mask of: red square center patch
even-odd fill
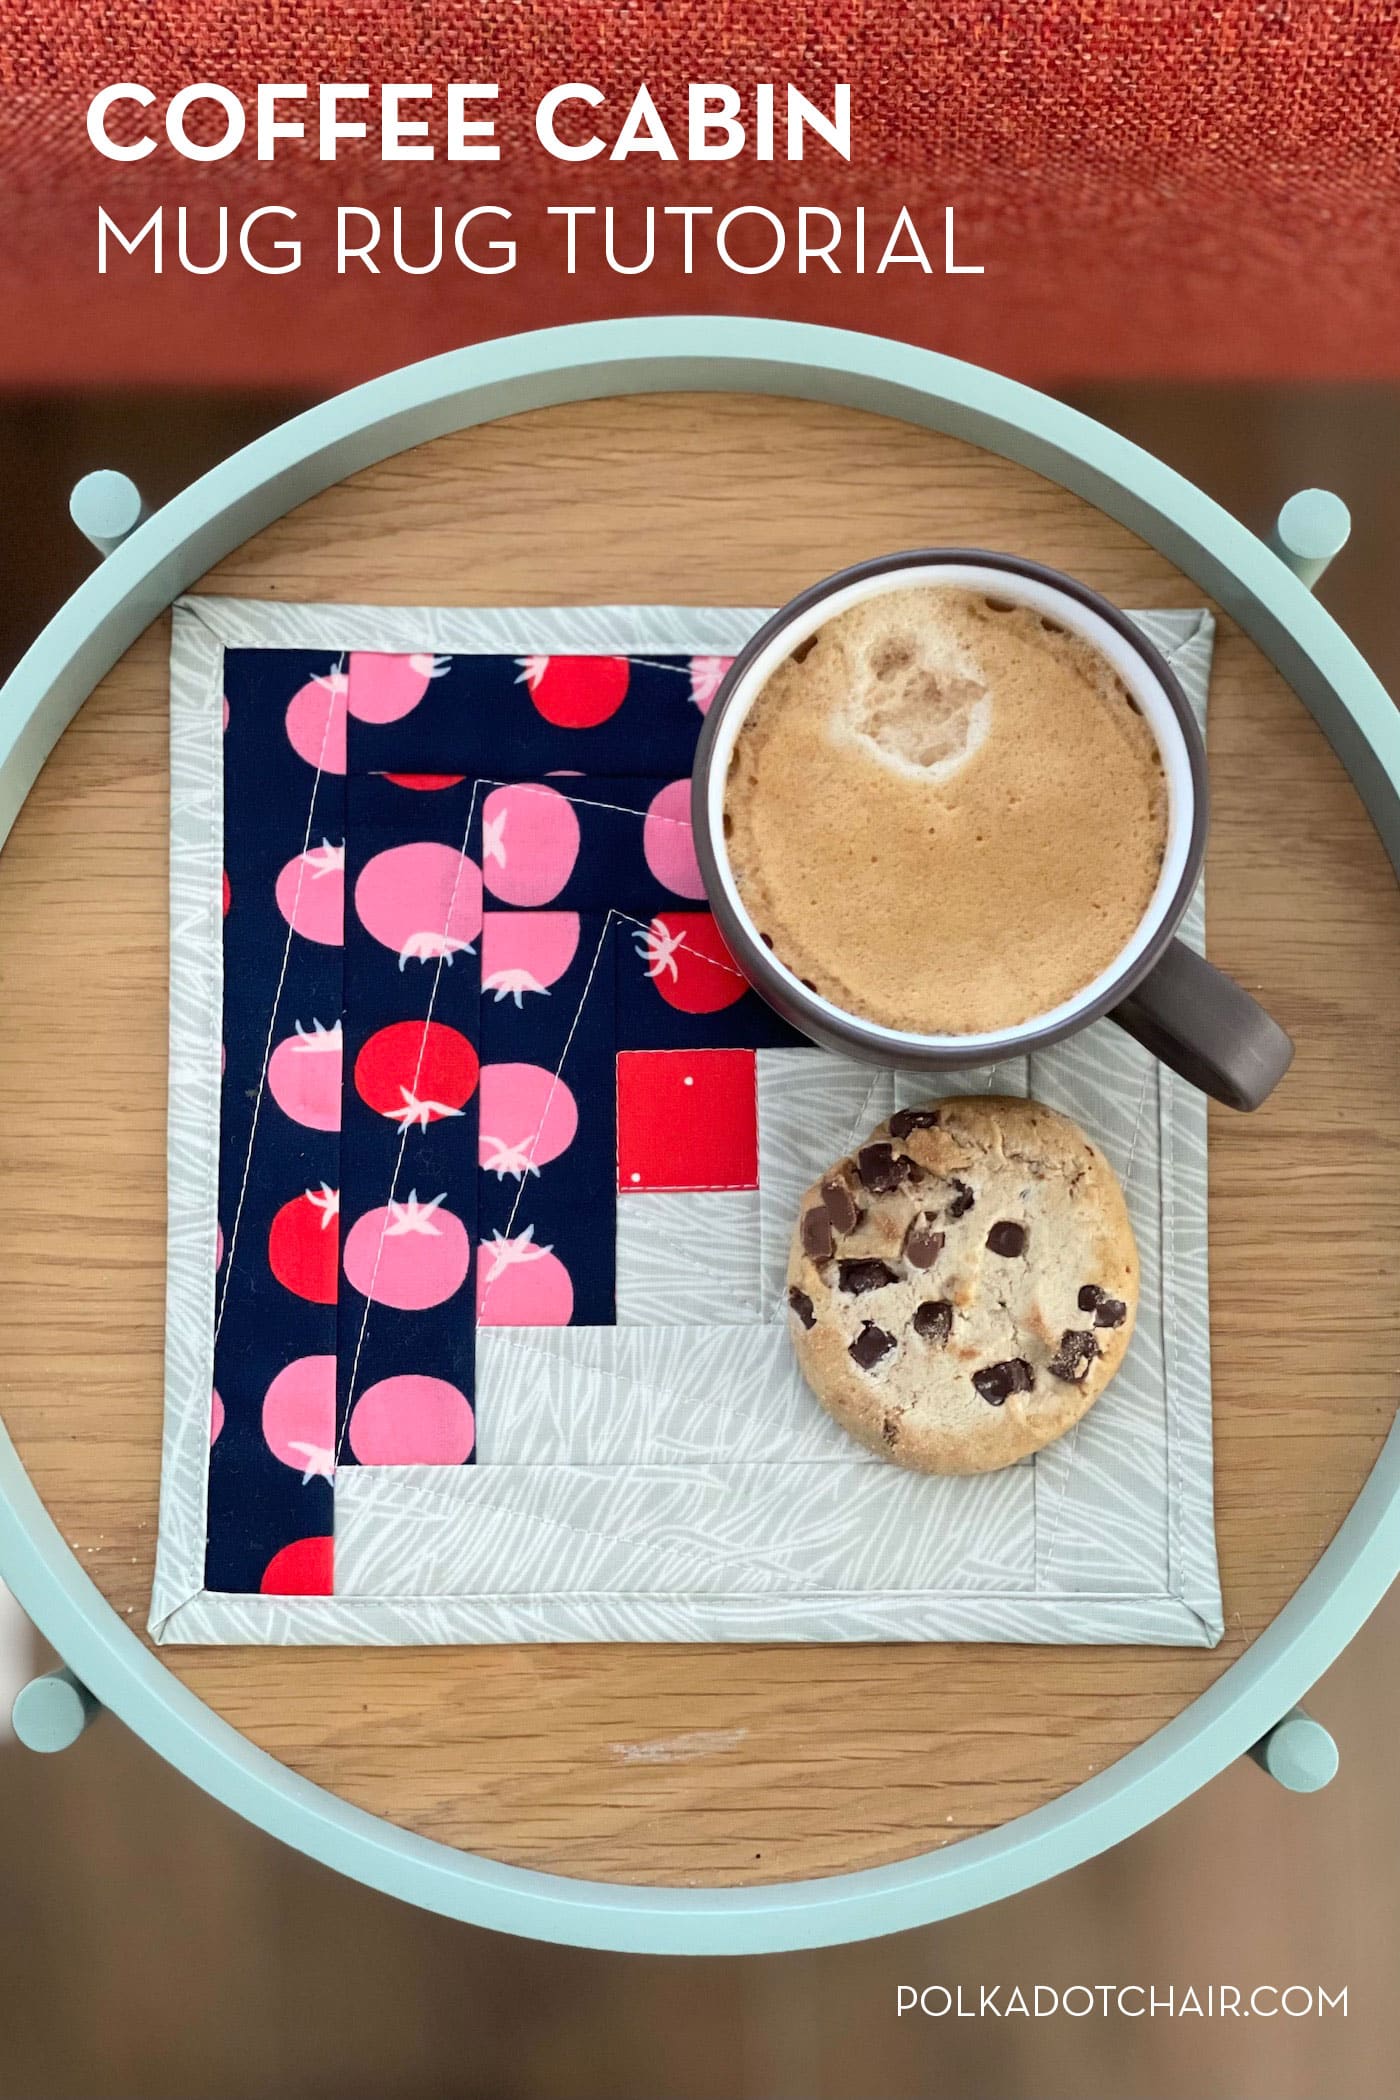
[[[748,1190],[758,1187],[758,1145],[755,1053],[744,1048],[664,1051],[622,1051],[617,1055],[617,1144],[619,1192]]]

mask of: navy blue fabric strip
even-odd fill
[[[329,1251],[333,1278],[335,1223],[308,1201],[307,1192],[339,1188],[339,1131],[313,1129],[284,1115],[263,1075],[270,1025],[272,1046],[339,1024],[342,1000],[342,948],[293,934],[277,903],[284,868],[284,897],[297,894],[295,864],[308,837],[313,857],[300,871],[301,897],[322,912],[339,879],[325,845],[338,849],[345,836],[345,781],[299,756],[285,733],[286,711],[296,695],[343,661],[323,652],[236,651],[225,657],[224,825],[228,907],[224,923],[224,1074],[221,1105],[219,1208],[223,1255],[216,1286],[215,1388],[223,1408],[222,1426],[210,1454],[205,1581],[212,1591],[255,1592],[270,1561],[287,1543],[331,1531],[331,1476],[275,1457],[263,1430],[267,1391],[288,1365],[308,1358],[335,1359],[336,1302],[317,1302],[287,1290],[269,1266],[274,1222],[282,1214],[278,1260],[304,1262],[314,1272]]]
[[[350,764],[352,772],[383,770],[465,774],[513,779],[547,776],[556,769],[580,769],[597,776],[642,774],[667,779],[689,775],[701,717],[692,695],[689,658],[674,656],[645,661],[600,657],[510,657],[463,655],[443,660],[412,711],[388,720],[351,719]]]
[[[615,1316],[616,1058],[619,1049],[755,1048],[801,1041],[748,987],[719,940],[701,892],[688,826],[688,776],[700,721],[687,659],[353,656],[241,650],[227,652],[226,841],[232,904],[225,930],[227,1073],[221,1117],[220,1223],[240,1222],[215,1359],[225,1418],[211,1457],[206,1583],[227,1591],[328,1586],[335,1464],[455,1463],[470,1460],[476,1324],[611,1324]],[[262,1078],[273,1007],[274,1065]]]
[[[544,993],[487,998],[482,1011],[483,1061],[480,1200],[482,1281],[479,1285],[480,1318],[487,1324],[558,1324],[566,1305],[570,1325],[612,1325],[615,1315],[616,1090],[615,1085],[615,940],[606,914],[580,914],[574,959]],[[489,958],[496,924],[510,920],[503,932],[527,936],[535,913],[491,914],[486,937]],[[535,1248],[547,1248],[570,1280],[567,1293],[552,1267],[541,1267]]]
[[[460,798],[409,791],[380,779],[351,779],[347,792],[345,1065],[342,1098],[342,1259],[336,1424],[338,1464],[352,1464],[393,1446],[361,1441],[353,1411],[368,1426],[385,1380],[405,1375],[445,1380],[469,1401],[474,1399],[474,1323],[468,1249],[477,1241],[477,1190],[480,934],[466,947],[452,947],[447,937],[480,892],[474,865],[453,866],[466,845],[467,811]]]

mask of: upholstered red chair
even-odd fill
[[[390,0],[345,9],[334,1],[28,0],[0,33],[0,384],[275,384],[318,392],[456,343],[547,322],[650,309],[760,311],[897,333],[1045,383],[1106,375],[1389,377],[1400,364],[1397,172],[1400,24],[1394,9],[1357,0],[1162,0],[1151,8],[1102,0],[912,7],[858,0],[626,5],[564,0],[522,12],[511,0],[423,9]],[[434,82],[436,124],[449,81],[498,82],[499,163],[380,163],[376,134],[324,165],[306,144],[259,164],[251,137],[227,160],[192,164],[164,146],[160,110],[183,84],[216,81],[252,104],[260,80],[369,83],[371,121],[384,79]],[[532,121],[540,95],[563,81],[595,83],[605,104],[560,116],[565,136],[614,138],[639,81],[669,126],[680,120],[689,81],[730,81],[750,110],[756,81],[791,82],[828,110],[836,81],[851,85],[851,161],[814,139],[802,164],[634,159],[561,162],[542,151]],[[876,233],[906,204],[929,249],[932,274],[907,261],[863,277],[786,257],[770,273],[736,274],[714,259],[714,217],[756,203],[792,224],[801,204],[824,206],[850,225],[862,204]],[[434,203],[451,222],[474,203],[509,208],[517,262],[499,275],[474,274],[451,259],[427,276],[335,264],[335,206],[403,207],[409,259],[428,252]],[[131,164],[106,161],[88,141],[85,111],[99,87],[144,82],[158,102],[112,121],[152,123],[161,148]],[[577,272],[564,271],[564,223],[548,206],[615,204],[618,260],[643,253],[645,204],[658,206],[657,259],[650,271],[616,275],[603,263],[600,217],[583,226]],[[302,265],[286,275],[259,275],[236,251],[243,215],[267,203],[295,208]],[[160,202],[171,208],[162,276],[152,277],[149,243],[97,274],[98,207],[133,234]],[[189,276],[177,263],[173,213],[183,203],[195,262],[217,254],[217,206],[230,207],[233,258],[213,275]],[[678,218],[663,206],[710,206],[685,274]],[[944,209],[956,207],[957,260],[983,272],[944,275]],[[207,104],[189,119],[195,136],[219,136],[218,110]]]

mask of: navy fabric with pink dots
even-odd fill
[[[688,822],[688,777],[701,719],[722,666],[718,659],[387,655],[229,649],[226,655],[224,1009],[213,1442],[209,1475],[206,1586],[213,1591],[316,1595],[333,1591],[334,1478],[338,1466],[470,1464],[475,1453],[475,1341],[477,1326],[612,1325],[617,1190],[754,1188],[757,1177],[754,1050],[798,1041],[738,975],[706,908]]]

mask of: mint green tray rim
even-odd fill
[[[1364,660],[1308,590],[1261,540],[1163,463],[1079,413],[991,372],[906,345],[847,331],[741,318],[664,316],[543,330],[445,354],[370,382],[302,415],[215,468],[143,523],[68,600],[0,691],[0,845],[56,740],[92,689],[154,618],[224,555],[291,508],[358,469],[453,430],[564,402],[663,391],[734,391],[833,402],[941,430],[1013,459],[1078,492],[1160,549],[1239,621],[1301,697],[1346,765],[1395,866],[1400,867],[1400,717]],[[252,1822],[348,1875],[430,1910],[525,1936],[631,1951],[730,1954],[829,1944],[908,1929],[988,1903],[1069,1869],[1167,1812],[1265,1735],[1340,1653],[1400,1570],[1400,1425],[1395,1428],[1331,1547],[1271,1625],[1204,1694],[1139,1748],[1055,1802],[999,1828],[896,1865],[797,1883],[728,1890],[632,1888],[512,1868],[427,1840],[367,1814],[294,1774],[211,1712],[147,1650],[77,1565],[0,1427],[0,1576],[88,1689],[174,1766]]]

